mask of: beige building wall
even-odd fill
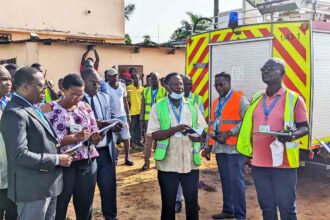
[[[45,45],[41,43],[31,42],[16,44],[8,44],[0,45],[0,60],[13,58],[17,58],[17,65],[30,65],[35,62],[42,64],[47,71],[47,78],[57,82],[58,79],[69,73],[79,73],[80,62],[82,55],[86,50],[86,46],[81,44],[67,43],[53,43],[50,45]],[[144,74],[146,75],[153,71],[159,72],[162,77],[171,72],[175,72],[184,73],[185,67],[185,49],[176,49],[175,54],[168,54],[169,48],[140,48],[140,53],[132,53],[132,47],[122,46],[115,46],[104,45],[96,47],[100,57],[100,64],[99,71],[102,77],[105,70],[114,65],[143,65]],[[93,51],[89,56],[94,57]]]
[[[10,0],[1,5],[0,22],[0,30],[14,32],[35,32],[41,34],[49,34],[53,39],[60,36],[83,37],[93,37],[103,39],[123,40],[125,32],[124,17],[124,0],[58,0],[54,1],[48,0]]]

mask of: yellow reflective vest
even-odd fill
[[[263,92],[257,92],[253,97],[250,105],[245,114],[243,119],[238,137],[237,146],[237,151],[242,154],[251,157],[253,154],[253,114],[255,109],[263,96]],[[285,104],[284,117],[283,130],[287,129],[288,125],[291,128],[295,128],[294,117],[294,109],[299,95],[296,93],[286,88],[285,89],[286,97]],[[299,167],[299,146],[298,142],[287,142],[285,144],[288,161],[290,168],[295,168]]]
[[[150,111],[153,103],[152,102],[152,88],[150,87],[148,87],[143,90],[143,94],[145,103],[144,116],[144,120],[149,120],[150,115]],[[159,86],[157,91],[155,99],[155,103],[159,102],[158,101],[166,96],[166,89],[163,87]]]

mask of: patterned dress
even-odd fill
[[[78,103],[77,107],[72,111],[67,111],[66,109],[59,105],[57,101],[50,102],[53,110],[50,112],[44,113],[45,116],[49,121],[56,133],[61,142],[65,135],[71,134],[72,126],[79,131],[86,128],[91,132],[99,131],[98,129],[95,117],[93,111],[90,106],[86,103],[82,101]],[[89,150],[87,146],[83,145],[72,155],[73,161],[76,161],[89,158],[93,158],[98,156],[98,152],[96,150],[94,145],[91,145]],[[80,142],[75,142],[77,143],[67,145],[60,148],[60,152],[63,153],[70,149]]]

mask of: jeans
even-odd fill
[[[0,220],[4,219],[7,220],[16,220],[17,218],[17,208],[15,203],[9,199],[7,197],[7,189],[0,189]],[[5,215],[5,219],[4,217]]]
[[[244,170],[243,169],[245,158],[246,157],[240,154],[235,154],[217,153],[216,156],[217,163],[220,176],[223,196],[223,213],[233,214],[235,218],[242,219],[246,219],[246,208],[245,191]]]
[[[141,134],[140,119],[140,115],[132,115],[131,118],[130,133],[132,138],[131,139],[132,142],[136,144],[141,142]]]
[[[185,201],[186,213],[186,220],[199,220],[198,205],[198,190],[199,174],[199,170],[192,170],[191,172],[187,173],[166,172],[162,171],[158,171],[158,181],[160,186],[162,203],[161,220],[175,220],[175,208],[176,196],[179,183],[181,184]]]
[[[76,220],[91,220],[92,216],[92,207],[97,177],[97,164],[94,158],[89,165],[87,159],[84,160],[76,161],[72,163],[70,167],[63,169],[63,188],[62,193],[58,196],[57,200],[56,213],[56,220],[65,220],[66,218],[67,208],[72,195],[73,197],[73,203],[76,215]]]
[[[252,166],[252,172],[256,189],[259,205],[262,210],[263,218],[265,220],[278,220],[277,212],[277,208],[279,209],[280,215],[281,220],[297,220],[297,213],[295,201],[296,199],[297,169],[270,168],[258,167]]]
[[[103,147],[100,151],[98,148],[99,156],[97,159],[97,183],[100,191],[102,211],[103,215],[106,220],[116,219],[117,215],[116,191],[116,166],[115,161],[111,158],[108,147]]]

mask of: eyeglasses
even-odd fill
[[[46,84],[37,84],[31,83],[31,85],[39,88],[43,90],[44,90],[48,87],[47,86]]]
[[[99,85],[100,85],[100,81],[85,81],[88,83],[94,86],[95,87]]]

